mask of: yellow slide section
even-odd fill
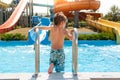
[[[54,0],[54,4],[53,11],[54,13],[62,11],[62,12],[66,12],[80,10],[89,10],[87,9],[92,10],[97,10],[100,6],[100,1],[98,0]]]
[[[88,15],[86,19],[89,25],[93,26],[94,27],[99,30],[108,32],[116,34],[116,43],[119,44],[120,44],[120,23],[118,23],[106,20],[99,18],[99,19],[95,21],[94,19],[93,21],[93,17],[89,15]]]
[[[19,19],[23,12],[27,4],[27,0],[20,0],[20,2],[19,3],[10,17],[6,22],[1,25],[0,26],[0,33],[2,33],[12,30],[15,25]]]
[[[5,8],[9,7],[9,5],[5,3],[0,0],[0,8]]]

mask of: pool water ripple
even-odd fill
[[[120,45],[116,45],[114,41],[79,41],[78,46],[78,72],[120,72]],[[23,45],[21,45],[10,42],[10,44],[8,43],[7,42],[6,46],[4,42],[4,46],[1,46],[2,43],[0,43],[0,73],[11,73],[28,72],[34,72],[35,70],[35,55],[34,46],[32,45],[28,45],[18,42]],[[49,62],[50,50],[51,49],[49,44],[47,45],[40,45],[40,72],[47,72],[49,66]],[[65,72],[72,72],[72,43],[69,41],[65,41],[64,51],[65,53]]]

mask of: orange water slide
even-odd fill
[[[18,21],[21,15],[24,10],[24,8],[25,8],[27,4],[27,0],[20,0],[20,2],[19,3],[10,17],[6,22],[1,25],[0,26],[0,33],[2,33],[12,30],[15,25]]]
[[[97,10],[100,6],[100,1],[98,0],[54,0],[54,4],[53,11],[54,13],[62,11],[62,12],[66,12],[80,10]]]

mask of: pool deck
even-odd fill
[[[39,73],[37,77],[36,78],[32,75],[35,75],[31,73],[6,73],[0,74],[0,80],[120,80],[120,72],[81,72],[77,74],[79,75],[75,76],[71,73],[67,73],[69,72],[65,73],[54,73],[50,75],[46,73]]]

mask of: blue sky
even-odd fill
[[[115,5],[119,7],[120,9],[120,5],[118,4],[120,4],[120,0],[99,0],[101,1],[101,5],[99,9],[98,8],[98,12],[105,14],[109,11],[111,6]],[[34,6],[34,13],[46,13],[48,9],[49,11],[49,8],[42,7],[38,7]],[[53,0],[33,0],[34,3],[47,4],[53,5]],[[8,3],[13,0],[0,0],[5,2]]]

